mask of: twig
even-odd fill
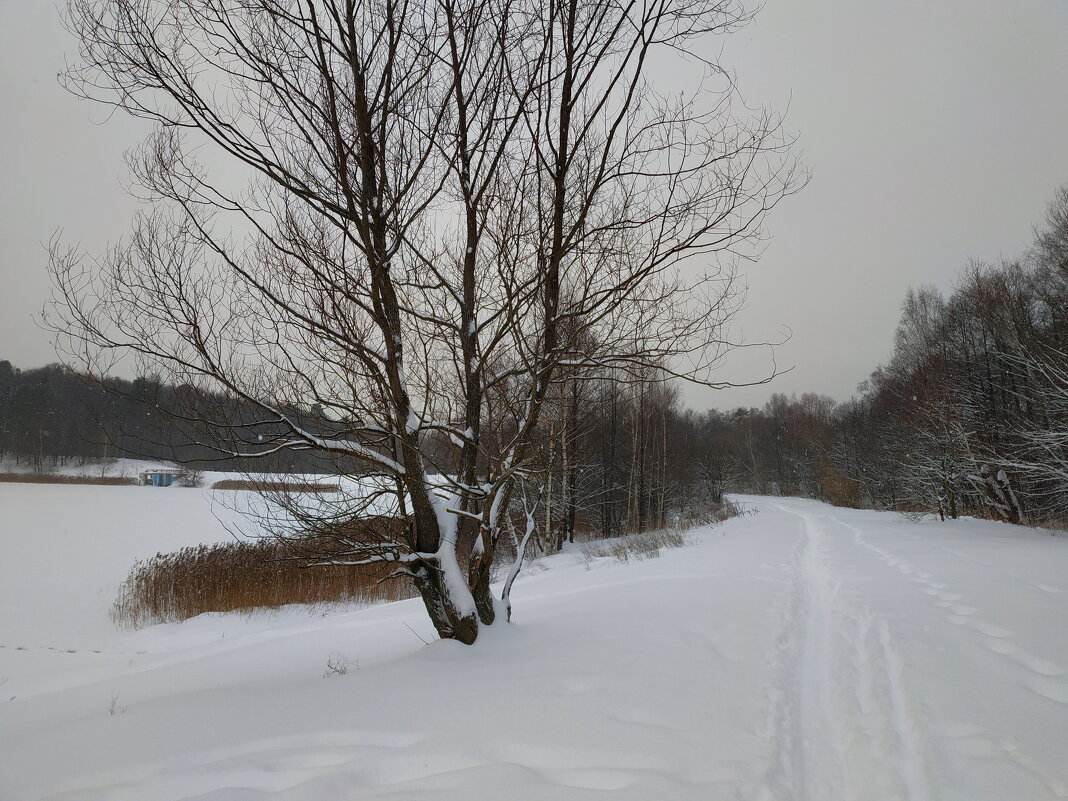
[[[403,624],[421,641],[428,646],[430,643],[427,641],[420,635],[406,622]]]

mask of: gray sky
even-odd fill
[[[992,260],[1021,254],[1056,187],[1068,181],[1068,4],[1061,0],[898,0],[892,4],[850,0],[769,0],[754,24],[724,42],[724,63],[734,68],[748,102],[788,110],[787,127],[795,133],[814,178],[804,192],[781,205],[769,222],[770,241],[759,263],[743,267],[751,290],[735,334],[750,340],[776,339],[789,328],[793,336],[775,353],[780,367],[796,367],[769,385],[714,393],[690,390],[683,395],[694,407],[761,405],[772,392],[822,392],[843,401],[886,355],[906,287],[930,282],[945,289],[969,259]],[[63,93],[54,77],[74,49],[51,1],[0,0],[0,356],[26,368],[56,360],[48,336],[32,322],[48,297],[43,243],[60,227],[67,241],[95,250],[124,234],[135,203],[123,193],[122,152],[141,138],[142,126]],[[753,349],[730,359],[723,373],[724,380],[754,380],[771,368],[767,354]]]

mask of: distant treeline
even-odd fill
[[[603,537],[664,527],[711,514],[722,498],[729,476],[724,455],[709,449],[722,444],[718,436],[729,429],[728,419],[716,412],[699,414],[678,408],[677,389],[652,376],[648,381],[561,381],[542,427],[534,483],[540,483],[539,520],[557,544],[580,530]],[[257,409],[242,409],[234,399],[190,387],[167,385],[151,378],[94,380],[60,364],[22,370],[0,360],[0,457],[44,471],[71,463],[90,463],[123,456],[184,462],[197,466],[231,470],[360,473],[361,465],[318,462],[298,452],[285,451],[268,459],[224,458],[219,446],[241,450],[241,442],[223,443],[207,439],[197,421],[209,417],[249,421],[257,419]],[[344,424],[326,419],[316,407],[285,412],[320,434],[337,434]],[[432,437],[423,446],[443,464]],[[266,427],[258,427],[264,441],[275,435]]]
[[[845,505],[939,513],[944,517],[979,515],[1015,522],[1047,523],[1068,521],[1068,186],[1059,190],[1029,252],[1018,261],[971,265],[961,272],[948,298],[929,286],[907,293],[889,362],[876,370],[851,401],[837,405],[829,399],[805,394],[800,400],[776,394],[763,409],[733,414],[725,431],[712,439],[709,451],[723,454],[731,487],[821,498]]]
[[[968,514],[1015,522],[1063,524],[1068,518],[1068,189],[1059,190],[1029,252],[1018,261],[971,265],[961,272],[949,298],[930,287],[908,292],[890,358],[845,404],[813,393],[791,398],[777,393],[763,408],[698,413],[680,409],[671,386],[641,383],[563,384],[555,404],[556,437],[545,444],[550,488],[565,534],[575,521],[608,533],[663,524],[730,491],[813,497],[842,505],[956,516]]]
[[[181,424],[193,406],[234,404],[222,394],[207,394],[184,387],[175,387],[144,377],[130,381],[115,377],[97,381],[60,364],[22,370],[0,359],[0,461],[7,459],[41,472],[71,463],[105,462],[118,456],[175,461],[221,470],[298,471],[313,472],[324,467],[298,453],[288,453],[269,462],[226,457],[204,440],[194,425]],[[248,409],[244,416],[252,417],[256,410]]]

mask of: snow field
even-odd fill
[[[216,616],[119,633],[105,619],[111,593],[135,558],[227,533],[200,492],[133,488],[0,485],[0,795],[0,799],[151,799],[159,801],[273,799],[747,799],[754,801],[871,801],[1052,799],[1068,797],[1068,671],[1068,539],[981,521],[911,524],[894,515],[836,509],[805,500],[745,498],[760,512],[694,533],[695,544],[627,565],[566,551],[527,571],[514,588],[515,624],[485,631],[473,648],[434,640],[419,600],[357,610]],[[51,537],[12,535],[11,523],[49,533]],[[16,563],[40,566],[27,578]],[[46,644],[74,643],[77,648],[48,650]]]

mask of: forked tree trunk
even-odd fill
[[[412,564],[413,583],[418,591],[430,618],[440,638],[456,640],[465,644],[472,644],[478,636],[478,618],[471,608],[470,599],[457,597],[461,593],[467,592],[453,554],[448,567],[442,565],[440,558],[428,558]],[[414,509],[413,519],[415,544],[422,553],[439,553],[443,543],[443,533],[426,494],[417,490],[424,488],[417,485],[409,490]],[[447,548],[456,548],[454,543],[443,545]],[[454,576],[450,582],[449,575]]]
[[[484,536],[482,551],[473,560],[468,570],[468,585],[474,600],[479,621],[485,625],[492,625],[496,618],[496,605],[490,587],[494,557],[494,545],[491,537]],[[485,532],[480,529],[478,536],[483,537]]]
[[[453,639],[465,644],[473,644],[478,636],[479,620],[474,614],[462,614],[443,573],[437,565],[427,561],[419,566],[418,575],[413,577],[413,583],[418,590],[439,637],[443,639]]]
[[[490,565],[493,559],[487,559],[481,562],[475,578],[475,582],[471,589],[474,599],[479,621],[483,625],[492,625],[496,619],[496,602],[490,588],[491,576]]]

